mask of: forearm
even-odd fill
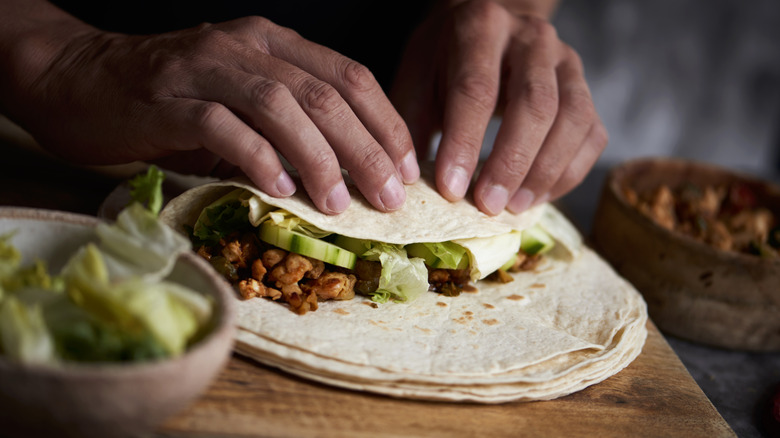
[[[23,111],[20,107],[29,97],[29,90],[36,82],[67,45],[95,30],[91,27],[44,0],[0,0],[0,113],[12,116],[23,117]]]

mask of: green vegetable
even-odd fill
[[[338,246],[279,226],[269,221],[260,225],[258,236],[260,239],[270,244],[295,253],[320,260],[327,263],[347,268],[348,269],[354,269],[357,258],[356,254]]]
[[[431,243],[416,243],[408,245],[404,248],[410,256],[423,258],[428,266],[432,268],[447,269],[464,269],[468,267],[469,261],[466,249],[459,245],[453,242],[435,242]]]
[[[132,200],[146,206],[149,211],[157,217],[162,207],[163,201],[162,184],[165,177],[164,173],[155,166],[151,164],[145,174],[139,174],[129,181],[130,187],[130,193]]]
[[[250,207],[244,203],[243,196],[246,192],[242,189],[237,189],[227,194],[204,209],[193,228],[192,233],[192,241],[195,246],[212,246],[216,244],[223,238],[237,231],[248,231],[253,229],[249,219]]]
[[[48,363],[56,360],[54,342],[46,326],[41,308],[37,306],[27,306],[11,295],[0,302],[0,351],[9,358],[28,363]]]
[[[137,200],[124,209],[113,224],[101,223],[96,228],[97,243],[90,243],[79,249],[69,260],[59,275],[51,276],[42,260],[21,267],[21,253],[9,243],[12,235],[0,236],[0,353],[14,360],[36,363],[56,363],[62,361],[111,361],[148,360],[181,354],[208,325],[212,312],[213,304],[210,299],[186,287],[165,280],[172,270],[179,255],[191,248],[188,240],[161,222],[157,217],[162,199],[161,187],[162,173],[152,167],[146,175],[134,179],[133,197]],[[148,209],[141,204],[148,201]]]
[[[100,240],[100,247],[105,258],[105,264],[112,278],[122,279],[137,276],[150,280],[159,280],[169,274],[179,254],[189,250],[191,246],[187,238],[162,223],[156,216],[137,203],[133,203],[119,214],[115,223],[111,224],[102,223],[97,226],[96,233]]]
[[[555,244],[554,240],[547,232],[537,225],[527,229],[522,232],[521,243],[520,249],[527,254],[532,255],[545,253],[553,248]]]
[[[409,258],[401,246],[371,241],[371,248],[363,254],[363,258],[373,261],[379,261],[382,267],[378,289],[372,295],[372,300],[378,302],[385,302],[391,299],[403,302],[414,300],[428,289],[428,272],[423,260],[419,258]]]

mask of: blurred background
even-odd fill
[[[581,55],[597,109],[610,135],[610,142],[594,170],[582,186],[565,199],[573,207],[584,229],[589,230],[594,200],[608,168],[628,159],[652,155],[683,157],[717,164],[777,181],[780,170],[780,0],[664,0],[651,2],[638,0],[608,0],[570,1],[562,0],[554,20],[561,39],[574,47]]]

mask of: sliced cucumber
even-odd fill
[[[554,239],[545,231],[540,226],[536,225],[527,229],[522,232],[521,243],[520,249],[527,254],[532,255],[544,253],[552,249],[555,244]]]
[[[270,244],[294,253],[317,259],[327,263],[343,267],[350,269],[354,269],[357,258],[356,254],[350,251],[327,242],[298,233],[276,225],[270,222],[265,222],[261,224],[259,231],[259,238],[264,241]]]
[[[333,244],[354,253],[359,257],[363,255],[370,247],[366,240],[354,238],[349,237],[341,235],[336,235],[333,240]]]
[[[435,254],[428,244],[422,243],[413,243],[405,246],[407,253],[410,257],[417,257],[422,258],[428,267],[438,269],[464,269],[468,267],[469,262],[469,258],[465,250],[458,246],[460,259],[456,264],[450,261],[444,260]],[[457,244],[450,242],[446,242],[441,245],[457,245]],[[452,257],[457,258],[454,253]]]

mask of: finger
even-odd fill
[[[572,190],[582,182],[590,170],[595,164],[608,143],[608,133],[601,120],[597,118],[596,122],[592,126],[582,145],[561,176],[550,190],[550,200],[555,200]]]
[[[496,105],[500,81],[502,54],[508,40],[507,26],[502,23],[509,19],[504,10],[493,7],[472,8],[470,12],[482,15],[466,22],[472,25],[457,34],[456,48],[446,73],[445,83],[442,126],[442,136],[436,160],[436,184],[443,197],[453,201],[462,198],[465,194],[478,160],[485,132]],[[490,24],[481,26],[475,23]]]
[[[412,183],[419,177],[419,169],[410,133],[405,123],[393,106],[368,68],[330,49],[307,40],[292,30],[283,28],[273,33],[265,40],[270,54],[283,60],[310,74],[322,82],[316,83],[307,78],[301,81],[293,92],[298,92],[302,102],[309,102],[308,114],[336,109],[346,112],[347,107],[350,115],[348,123],[353,124],[359,122],[361,127],[366,129],[366,134],[360,133],[359,145],[369,145],[368,136],[374,139],[378,146],[383,149],[405,182]],[[356,163],[355,172],[378,172],[382,178],[388,176],[383,168],[367,169],[365,164]],[[335,92],[328,87],[322,87],[323,83],[331,85]]]
[[[381,147],[366,130],[333,88],[289,64],[265,55],[270,79],[238,70],[220,69],[211,72],[213,85],[205,95],[209,99],[220,100],[243,117],[249,124],[262,132],[299,172],[310,195],[320,187],[332,187],[334,179],[330,173],[337,171],[337,183],[341,181],[340,165],[348,170],[353,180],[369,202],[380,210],[387,211],[400,208],[405,200],[405,191],[392,162]],[[278,102],[270,101],[263,96],[267,87],[277,88],[272,92],[281,94]],[[277,77],[288,81],[289,85],[278,81]],[[344,211],[330,207],[334,212]]]
[[[191,99],[167,98],[157,114],[152,115],[152,128],[150,135],[155,141],[180,150],[188,150],[202,148],[219,155],[229,162],[239,166],[242,170],[260,189],[273,196],[280,197],[288,196],[295,192],[295,184],[286,172],[271,145],[221,104]]]
[[[475,205],[487,214],[494,215],[500,213],[507,205],[511,196],[518,197],[516,193],[528,173],[554,122],[558,108],[558,81],[555,69],[559,60],[557,35],[551,25],[537,24],[526,32],[535,33],[533,43],[528,45],[514,38],[507,51],[507,61],[510,73],[506,79],[505,88],[506,104],[501,125],[498,130],[491,155],[487,159],[474,188]],[[526,36],[521,33],[517,38]]]
[[[558,81],[559,99],[558,111],[555,120],[521,186],[522,192],[511,200],[508,206],[511,211],[520,212],[532,205],[544,202],[549,198],[549,191],[558,180],[583,144],[586,136],[596,120],[596,113],[588,86],[585,80],[581,61],[571,48],[564,46],[565,58],[556,69]]]

